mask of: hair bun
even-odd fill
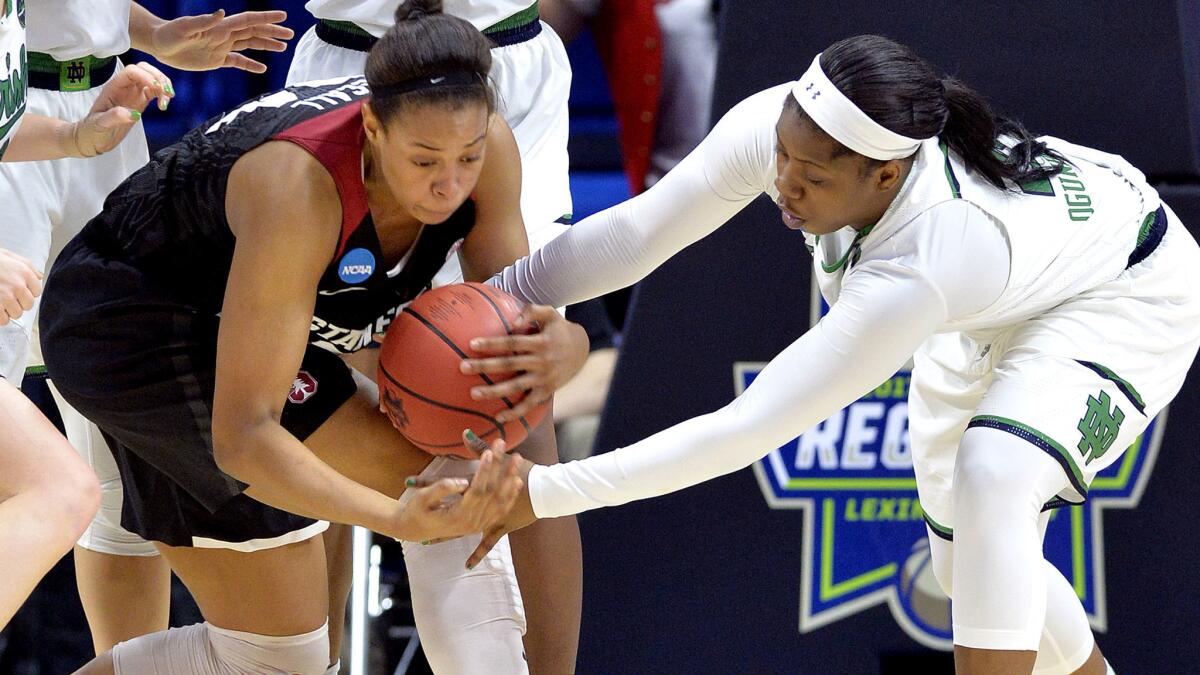
[[[443,13],[443,5],[442,0],[405,0],[398,7],[394,15],[395,22],[400,23],[406,21],[412,21],[419,20],[427,16]]]

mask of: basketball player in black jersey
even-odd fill
[[[110,195],[103,212],[62,252],[47,281],[41,324],[47,367],[64,397],[102,428],[114,449],[126,491],[122,525],[156,544],[195,597],[207,623],[123,642],[80,673],[229,672],[324,672],[330,660],[326,621],[346,595],[327,592],[323,521],[358,524],[401,540],[422,541],[479,532],[503,517],[521,485],[510,467],[486,452],[469,488],[458,478],[404,493],[404,477],[448,465],[408,445],[380,413],[370,381],[346,366],[430,280],[447,256],[456,250],[468,280],[484,280],[527,252],[519,205],[520,167],[513,135],[497,115],[488,83],[489,43],[470,24],[438,13],[436,1],[407,2],[398,12],[398,24],[373,48],[364,78],[301,85],[271,94],[207,122],[164,151]],[[523,613],[504,553],[468,572],[461,567],[473,543],[405,547],[422,641],[435,669],[458,672],[522,672]],[[512,537],[516,564],[538,574],[521,577],[554,590],[530,605],[531,624],[544,646],[529,657],[533,670],[573,671],[579,616],[579,547],[575,522],[547,522],[554,527]],[[536,389],[551,390],[570,377],[586,358],[586,336],[547,307],[533,310],[542,334],[526,342],[542,365],[525,380]],[[522,448],[536,459],[554,461],[553,427],[543,423]]]

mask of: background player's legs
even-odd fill
[[[80,599],[84,609],[96,654],[102,654],[120,642],[145,634],[165,630],[169,622],[170,596],[170,568],[160,555],[136,557],[95,551],[76,545],[74,549],[74,560]]]
[[[562,673],[574,672],[581,608],[582,565],[578,529],[574,517],[540,522],[511,535],[512,557],[516,565],[530,628],[525,637],[526,651],[532,672]],[[356,372],[357,394],[305,441],[306,446],[336,470],[353,479],[389,495],[398,496],[403,492],[405,478],[421,473],[431,457],[408,443],[377,410],[377,392],[373,383]],[[541,425],[518,450],[532,461],[556,461],[552,423],[546,422]],[[457,564],[435,571],[444,583],[451,584],[463,569],[469,549]],[[439,565],[434,556],[418,556],[407,561],[410,566],[426,564]],[[343,583],[343,598],[332,601],[344,605],[348,584]],[[475,649],[464,640],[455,649]],[[499,586],[507,582],[498,574],[493,582]],[[434,572],[422,571],[417,575],[428,579]],[[530,575],[522,575],[521,568],[526,568]]]
[[[323,628],[327,620],[328,598],[325,589],[325,557],[321,537],[312,537],[299,543],[247,553],[232,550],[159,546],[164,557],[191,592],[205,618],[217,631],[201,626],[144,635],[121,645],[96,659],[79,672],[91,675],[117,672],[112,663],[124,664],[127,673],[162,672],[204,675],[231,672],[298,672],[308,675],[324,673],[328,647]],[[243,633],[238,639],[229,640],[231,630]],[[252,658],[256,668],[248,669],[245,664]]]
[[[100,483],[101,495],[100,509],[76,544],[74,551],[75,572],[80,599],[84,609],[96,654],[104,653],[120,642],[145,634],[167,629],[170,603],[170,569],[153,545],[120,526],[124,495],[118,468],[106,441],[95,425],[88,421],[62,398],[49,380],[48,385],[60,413],[69,442],[94,471]]]
[[[329,611],[329,627],[330,665],[339,660],[345,624],[348,598],[353,586],[353,561],[352,536],[353,530],[351,526],[331,523],[329,528],[323,534],[326,555],[330,606]]]
[[[0,477],[0,570],[4,570],[4,579],[0,586],[0,629],[6,624],[41,578],[68,550],[96,512],[100,497],[96,478],[53,426],[22,393],[0,377]]]
[[[573,673],[578,649],[582,604],[582,550],[577,518],[571,517],[541,520],[527,527],[509,534],[513,560],[527,614],[528,631],[525,636],[526,651],[532,673]],[[538,464],[555,464],[558,460],[551,413],[519,449],[523,456]]]
[[[965,433],[958,454],[954,476],[955,540],[953,559],[953,614],[956,670],[961,673],[1031,673],[1047,613],[1047,573],[1041,549],[1039,518],[1042,505],[1068,486],[1068,479],[1060,466],[1043,451],[1020,437],[998,429],[972,428]]]

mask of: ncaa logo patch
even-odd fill
[[[344,282],[350,284],[360,283],[368,279],[375,269],[375,259],[372,253],[364,248],[356,248],[347,252],[338,263],[337,269],[339,278]]]
[[[772,451],[752,467],[768,506],[774,509],[800,509],[803,522],[799,631],[807,633],[885,602],[899,626],[916,642],[935,649],[952,650],[951,603],[933,576],[926,525],[916,488],[908,430],[907,396],[912,377],[906,368],[803,435]],[[1167,415],[1165,409],[1113,465],[1096,475],[1086,504],[1051,510],[1043,555],[1063,573],[1081,600],[1094,631],[1106,631],[1103,513],[1106,508],[1133,508],[1138,503],[1154,466]],[[763,363],[734,363],[734,389],[739,396],[763,368]],[[818,295],[813,306],[828,310]]]
[[[310,375],[307,371],[300,370],[297,374],[292,384],[291,391],[289,392],[288,399],[291,403],[302,404],[314,395],[317,390],[318,384],[314,377]]]

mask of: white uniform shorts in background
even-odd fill
[[[493,62],[490,74],[497,94],[499,111],[514,132],[522,161],[522,185],[521,208],[532,252],[565,231],[572,209],[568,175],[568,101],[571,79],[570,65],[560,38],[543,22],[540,33],[526,41],[492,49]],[[367,52],[333,45],[320,38],[314,28],[306,32],[297,45],[286,84],[364,74]],[[452,259],[435,279],[435,286],[463,280],[456,258]]]
[[[0,246],[26,257],[45,274],[62,249],[102,207],[106,197],[116,186],[148,161],[148,146],[143,128],[139,124],[112,151],[93,158],[0,164],[0,194],[13,195],[0,210]],[[56,399],[70,443],[97,473],[102,485],[102,507],[78,543],[86,549],[120,555],[157,555],[154,546],[120,527],[122,487],[112,455],[96,427],[55,394]],[[40,299],[30,312],[0,328],[0,374],[18,386],[27,367],[43,364],[36,328]],[[28,112],[71,121],[85,118],[103,88],[99,85],[82,91],[55,91],[30,87],[28,97]]]
[[[1071,484],[1051,504],[1083,502],[1094,475],[1117,461],[1179,390],[1200,346],[1200,249],[1173,212],[1164,206],[1168,226],[1160,244],[1149,256],[1114,279],[1018,325],[988,334],[948,333],[932,336],[915,356],[909,407],[912,450],[920,500],[931,528],[941,537],[951,539],[955,521],[952,491],[955,462],[960,441],[968,426],[984,426],[1012,433],[1040,448],[1062,466]]]
[[[102,156],[86,159],[64,159],[49,161],[0,163],[0,193],[11,196],[0,210],[0,246],[26,257],[43,273],[47,271],[59,252],[101,208],[110,191],[148,161],[148,150],[144,132],[138,124],[118,147]],[[26,365],[40,365],[40,351],[33,336],[38,307],[36,303],[34,309],[15,321],[0,327],[0,373],[16,386],[20,384]],[[98,86],[84,91],[64,92],[29,88],[27,112],[71,121],[85,118],[102,89]]]

